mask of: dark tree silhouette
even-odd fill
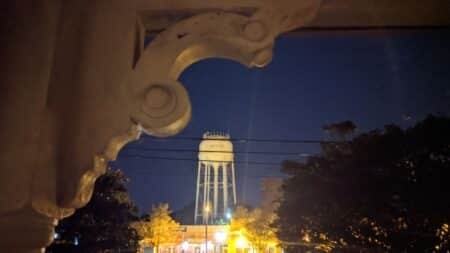
[[[130,200],[126,186],[128,180],[121,170],[108,170],[105,174],[98,178],[96,182],[94,192],[91,201],[84,207],[78,210],[71,216],[62,220],[56,228],[56,233],[57,237],[55,242],[45,251],[49,253],[70,252],[85,253],[118,252],[136,252],[138,245],[139,238],[137,232],[130,226],[131,222],[137,220],[137,209],[134,203]]]
[[[357,127],[355,123],[351,121],[347,120],[341,122],[329,124],[323,126],[323,130],[327,132],[329,134],[334,137],[344,138],[352,135],[355,131]]]
[[[343,152],[339,145],[323,144],[322,154],[311,157],[304,163],[288,161],[284,163],[282,170],[291,176],[283,182],[283,197],[278,212],[279,218],[276,222],[280,239],[291,244],[290,249],[299,251],[303,248],[314,248],[337,252],[449,252],[450,235],[449,231],[450,213],[450,188],[448,184],[450,177],[450,119],[442,116],[429,116],[415,126],[405,130],[393,125],[386,126],[383,131],[373,131],[362,134],[348,143],[346,148],[352,152]]]

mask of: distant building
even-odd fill
[[[206,234],[206,225],[188,225],[181,227],[179,234],[171,243],[164,244],[160,246],[159,253],[257,253],[245,237],[238,231],[230,231],[230,225],[208,225]],[[260,253],[281,253],[281,248],[275,243],[266,248],[264,252],[257,252]],[[149,245],[143,245],[142,253],[153,253],[154,249]]]

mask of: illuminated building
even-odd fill
[[[160,245],[159,253],[256,253],[258,252],[254,249],[248,239],[244,237],[240,231],[230,231],[230,225],[212,225],[208,226],[208,238],[205,238],[205,225],[188,225],[186,226],[182,226],[178,235],[171,243]],[[275,243],[273,243],[262,252],[258,253],[281,253],[281,248]],[[154,251],[152,246],[141,243],[143,253],[153,253]],[[207,251],[205,252],[205,245],[207,245]]]

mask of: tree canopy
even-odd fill
[[[130,200],[126,186],[129,180],[127,179],[121,170],[108,170],[106,173],[98,178],[95,184],[95,188],[90,202],[84,207],[79,209],[71,216],[62,220],[56,228],[56,240],[46,251],[50,253],[63,252],[80,252],[87,253],[116,252],[120,251],[125,252],[136,252],[139,239],[137,232],[129,225],[137,219],[137,209],[134,203]]]
[[[279,201],[282,197],[281,187],[282,183],[282,179],[280,178],[273,177],[269,177],[261,180],[261,199],[260,208],[265,211],[263,212],[269,213],[273,213],[277,209],[279,205]]]
[[[351,136],[355,131],[357,127],[355,123],[351,121],[347,120],[346,121],[329,124],[323,126],[322,129],[328,133],[332,136],[341,138],[345,138],[347,136]]]
[[[283,182],[283,197],[277,212],[279,217],[276,222],[280,239],[291,245],[303,245],[289,249],[313,248],[339,252],[351,251],[366,252],[449,252],[450,188],[448,184],[450,177],[450,119],[443,116],[430,116],[406,130],[394,125],[388,125],[382,130],[377,130],[362,134],[347,142],[322,144],[322,153],[309,158],[303,163],[289,161],[283,162],[282,171],[291,176]]]
[[[170,215],[169,205],[167,203],[163,203],[156,206],[153,206],[150,215],[145,215],[141,221],[136,223],[134,226],[139,232],[140,235],[143,239],[142,244],[155,247],[157,250],[162,245],[168,243],[175,243],[178,236],[178,231],[180,224],[174,220]]]
[[[271,225],[275,218],[275,214],[272,212],[266,212],[259,208],[256,208],[252,210],[248,210],[246,207],[238,206],[235,211],[230,223],[230,230],[233,232],[240,232],[248,241],[257,252],[263,252],[269,246],[274,245],[278,243],[275,232],[276,232],[275,228],[271,226]]]

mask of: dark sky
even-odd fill
[[[189,67],[180,78],[187,89],[191,98],[193,113],[191,124],[177,136],[201,137],[204,131],[213,130],[229,132],[233,138],[276,139],[323,139],[327,137],[321,129],[324,124],[350,119],[358,125],[358,132],[381,128],[386,124],[393,123],[406,127],[423,118],[427,113],[450,113],[450,29],[382,33],[378,32],[361,34],[333,35],[287,36],[279,38],[276,44],[273,62],[264,69],[249,69],[237,63],[220,59],[204,60]],[[140,211],[148,211],[153,203],[168,202],[174,211],[194,200],[196,162],[153,159],[143,158],[150,156],[196,159],[197,153],[159,152],[144,150],[148,148],[179,149],[198,149],[198,141],[176,140],[172,138],[160,139],[144,136],[139,141],[131,143],[122,150],[117,161],[111,164],[113,168],[122,168],[131,179],[129,187],[131,196],[139,206]],[[246,160],[278,163],[285,159],[300,159],[295,156],[271,156],[238,154],[236,160],[238,200],[254,205],[258,204],[261,177],[281,176],[278,165],[265,165],[245,164]],[[235,143],[235,150],[240,152],[255,151],[265,151],[311,153],[317,152],[318,146],[310,144],[263,143]],[[141,157],[128,157],[137,154]]]

